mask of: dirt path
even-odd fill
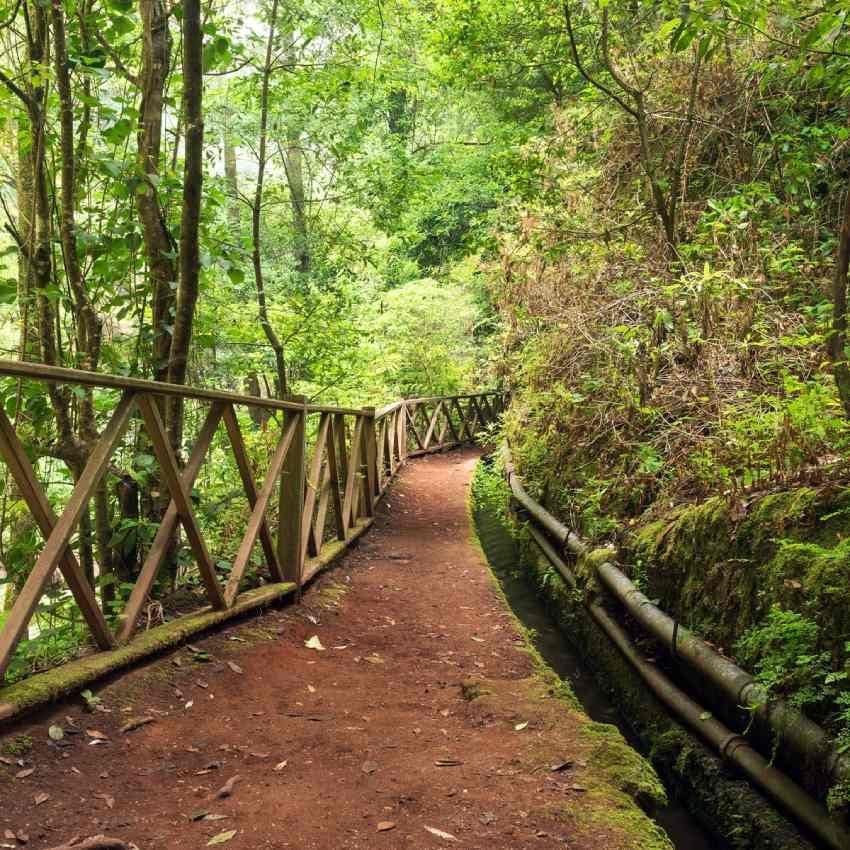
[[[353,552],[306,593],[301,606],[271,611],[186,647],[95,690],[101,703],[90,713],[77,701],[63,705],[3,738],[0,768],[0,847],[21,846],[15,832],[37,850],[102,832],[136,844],[142,850],[203,848],[217,835],[228,850],[267,848],[488,848],[646,848],[665,845],[643,814],[607,777],[621,774],[634,785],[634,766],[617,766],[626,756],[617,736],[593,726],[541,678],[471,536],[466,513],[467,488],[477,457],[468,451],[411,462],[382,505],[376,525]],[[142,715],[155,721],[124,734],[121,726]],[[61,725],[67,734],[57,745],[47,737],[50,724]],[[219,800],[214,793],[237,775],[231,796]],[[316,635],[325,651],[307,648],[304,642]]]

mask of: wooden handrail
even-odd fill
[[[305,398],[267,399],[235,393],[16,361],[0,360],[0,376],[121,391],[109,423],[88,451],[88,461],[64,510],[56,517],[8,415],[0,406],[0,456],[46,542],[0,630],[0,683],[32,621],[46,587],[59,569],[97,646],[102,650],[131,642],[179,525],[185,531],[210,608],[224,612],[241,610],[247,566],[257,541],[261,544],[268,573],[275,586],[299,588],[330,557],[329,551],[341,552],[367,527],[387,486],[409,457],[444,450],[474,441],[481,428],[497,420],[506,396],[499,392],[402,399],[380,408],[350,408],[308,404]],[[170,501],[122,613],[107,612],[72,550],[72,540],[93,493],[110,468],[110,460],[131,420],[145,429],[159,467],[160,488]],[[209,551],[190,494],[219,427],[232,451],[248,506],[243,537],[228,576],[218,575],[216,557]],[[283,411],[277,445],[261,483],[256,483],[235,410],[238,405]],[[210,405],[187,462],[182,470],[166,435],[155,398],[175,395]],[[321,416],[310,458],[307,449],[307,416]],[[273,533],[266,517],[275,487],[279,490],[277,523]],[[325,528],[332,515],[332,530]]]
[[[50,366],[34,363],[0,359],[0,377],[17,377],[62,384],[96,387],[123,391],[128,390],[159,396],[177,396],[211,402],[219,401],[237,405],[277,410],[300,410],[305,409],[309,412],[323,412],[359,415],[363,410],[352,408],[314,405],[293,400],[265,398],[226,391],[207,389],[112,374]]]

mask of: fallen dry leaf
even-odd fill
[[[108,740],[108,736],[102,732],[98,730],[94,729],[86,729],[86,735],[90,738],[97,740]]]
[[[35,772],[35,768],[30,768],[19,771],[15,775],[15,779],[22,779],[26,778],[30,776]]]
[[[104,793],[98,793],[93,795],[95,798],[103,800],[108,809],[113,809],[115,804],[115,798],[108,794]]]
[[[237,674],[243,674],[243,669],[239,665],[234,662],[228,660],[227,664],[231,671]]]
[[[306,648],[311,649],[318,651],[325,651],[325,648],[317,635],[313,635],[313,636],[306,640],[305,640],[304,644]]]
[[[233,792],[235,785],[240,781],[241,777],[237,774],[230,778],[215,794],[216,798],[223,799],[231,796]]]
[[[279,762],[276,766],[275,764],[274,770],[275,772],[279,772],[283,770],[287,766],[288,762],[288,760],[283,760],[285,761]]]
[[[424,826],[425,830],[434,835],[445,840],[451,841],[455,841],[459,840],[455,836],[450,833],[428,826]]]
[[[370,775],[376,772],[378,768],[377,762],[367,760],[363,764],[361,768],[362,772]]]
[[[524,721],[526,722],[519,723],[514,726],[515,731],[521,731],[528,727],[528,721]]]
[[[121,732],[126,734],[148,724],[155,722],[155,718],[151,716],[142,716],[129,719],[121,728]]]
[[[46,793],[42,792],[34,797],[34,802],[36,806],[41,805],[46,802],[50,799],[50,795]]]
[[[392,821],[382,821],[377,824],[377,831],[381,832],[390,831],[396,827],[396,823]]]
[[[237,831],[235,829],[221,832],[214,836],[207,842],[207,846],[219,845],[228,842],[236,835]]]

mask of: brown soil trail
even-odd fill
[[[465,500],[477,455],[466,451],[412,461],[383,501],[375,527],[350,554],[306,592],[301,605],[268,612],[193,643],[94,690],[101,702],[92,713],[73,700],[8,733],[0,742],[0,847],[25,846],[39,850],[101,833],[135,843],[142,850],[205,848],[217,835],[225,850],[397,848],[662,848],[667,841],[617,784],[634,792],[654,786],[654,776],[609,728],[590,723],[550,678],[542,674],[492,580],[469,527]],[[53,743],[47,733],[52,723],[64,727],[64,739]],[[131,718],[154,718],[134,731],[121,731]],[[239,777],[224,799],[215,795],[232,777]],[[304,645],[316,635],[324,651]]]

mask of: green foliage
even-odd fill
[[[818,717],[827,717],[838,748],[842,753],[850,750],[850,642],[845,643],[841,655],[843,666],[836,666],[833,654],[822,646],[819,624],[796,612],[784,610],[775,604],[761,624],[750,629],[736,644],[736,650],[744,662],[753,665],[757,680],[772,693],[785,695],[793,705]],[[830,790],[829,801],[831,807],[841,807],[849,801],[848,789],[838,785]]]
[[[819,648],[819,628],[817,623],[794,611],[786,611],[775,605],[771,608],[762,624],[751,629],[736,642],[735,649],[742,662],[754,670],[757,680],[772,692],[788,695],[792,704],[799,708],[816,707],[837,696],[836,684],[845,680],[847,676],[833,673],[830,652]]]

